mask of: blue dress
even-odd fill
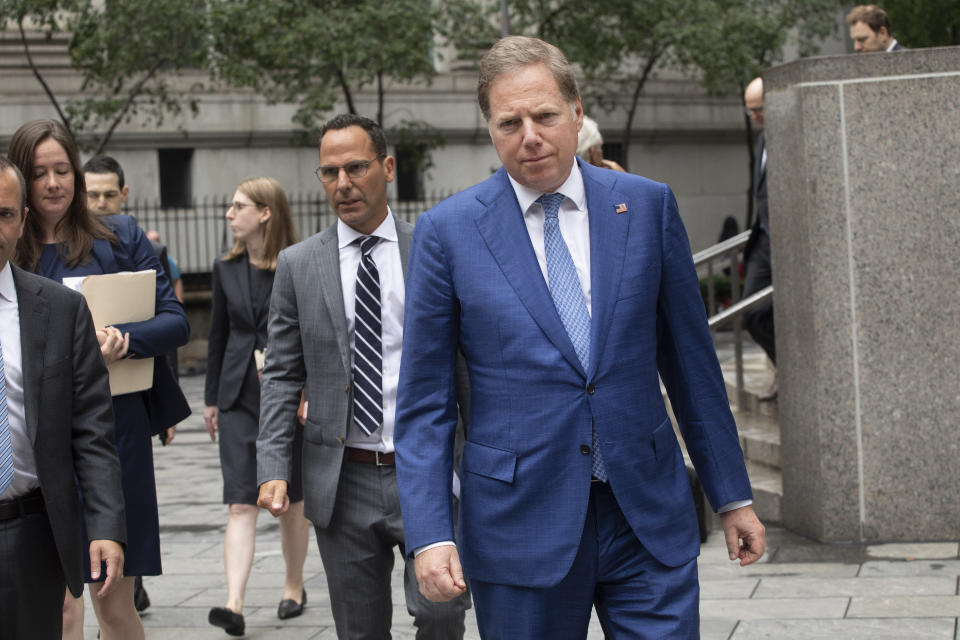
[[[111,245],[107,240],[96,240],[89,260],[70,269],[63,263],[56,244],[45,245],[35,273],[59,282],[66,277],[113,273],[121,271],[153,269],[157,272],[156,316],[148,321],[116,325],[121,332],[130,334],[129,351],[138,356],[160,356],[186,343],[189,336],[189,326],[182,306],[178,301],[149,241],[130,215],[114,215],[101,218],[117,236],[118,245]],[[125,552],[124,576],[157,575],[161,573],[158,512],[152,453],[151,428],[143,393],[137,392],[112,397],[116,424],[115,441],[121,464],[127,528],[127,545]],[[90,583],[89,541],[84,530],[84,562],[85,580]]]

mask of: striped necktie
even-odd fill
[[[565,196],[559,193],[543,194],[537,201],[542,206],[545,213],[544,232],[544,244],[549,286],[554,303],[564,326],[573,344],[584,371],[588,371],[590,360],[590,338],[591,318],[587,308],[584,294],[568,247],[560,231],[558,214],[560,206]],[[595,430],[592,435],[592,475],[604,482],[607,478]]]
[[[0,344],[0,494],[2,494],[12,482],[14,477],[12,442],[12,436],[9,425],[8,411],[6,395],[6,381],[3,358],[2,344]]]
[[[381,238],[373,236],[364,236],[353,241],[360,245],[361,255],[357,272],[355,303],[355,337],[353,370],[354,392],[354,422],[368,437],[381,428],[383,419],[382,380],[382,346],[381,295],[378,271],[370,253]]]

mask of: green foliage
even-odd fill
[[[178,87],[176,72],[186,68],[202,67],[205,63],[206,17],[202,0],[26,0],[4,0],[0,6],[0,22],[12,21],[21,27],[26,21],[42,29],[48,38],[59,32],[70,34],[68,48],[71,65],[82,77],[81,96],[62,106],[44,80],[39,68],[33,65],[33,70],[64,122],[81,143],[102,152],[118,124],[138,117],[147,124],[160,125],[167,114],[180,114],[185,106],[195,113],[197,107],[193,95],[198,87]],[[27,42],[25,37],[22,41],[27,52]]]
[[[892,35],[906,47],[916,48],[960,45],[960,3],[956,0],[925,0],[921,2],[914,0],[884,0],[880,4],[888,14],[891,25]]]
[[[342,98],[350,112],[357,113],[354,99],[356,91],[376,83],[379,95],[377,120],[382,121],[383,84],[395,81],[429,80],[436,74],[431,56],[435,11],[430,0],[398,0],[389,2],[326,0],[307,2],[300,0],[211,0],[208,4],[211,23],[214,76],[235,86],[252,88],[263,94],[271,103],[286,102],[298,105],[295,121],[305,128],[312,129],[333,109],[338,98]]]

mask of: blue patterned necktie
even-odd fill
[[[358,265],[355,300],[355,336],[353,374],[354,388],[354,422],[368,437],[381,428],[383,417],[382,382],[382,346],[381,295],[378,269],[370,254],[380,238],[373,236],[365,236],[353,241],[360,245],[361,257]]]
[[[2,494],[12,482],[14,477],[12,442],[12,435],[10,430],[6,394],[6,382],[3,358],[2,344],[0,344],[0,494]]]
[[[559,193],[543,194],[537,201],[542,207],[545,213],[544,232],[544,243],[549,285],[554,304],[573,345],[584,370],[588,371],[590,360],[590,336],[591,318],[588,311],[583,291],[570,253],[559,227],[558,210],[565,196]],[[606,481],[607,477],[595,431],[592,436],[592,472],[594,477]]]

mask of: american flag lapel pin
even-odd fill
[[[615,212],[618,214],[626,213],[627,211],[627,207],[625,203],[619,203],[621,204],[617,204],[615,208]]]

